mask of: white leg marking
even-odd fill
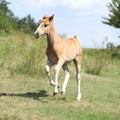
[[[81,82],[81,77],[80,73],[81,69],[81,66],[78,62],[76,58],[74,61],[74,62],[76,69],[76,73],[77,87],[77,98],[76,98],[79,102],[81,98],[80,84]]]
[[[77,78],[77,89],[78,95],[77,96],[77,100],[80,100],[81,98],[81,94],[80,87],[81,77],[80,73],[77,73],[76,80]]]
[[[55,68],[55,85],[54,92],[55,94],[58,93],[58,77],[60,68],[58,64]]]
[[[47,60],[47,63],[45,67],[45,70],[47,74],[48,78],[50,82],[50,85],[54,86],[55,84],[53,80],[51,79],[50,72],[50,68],[54,65],[51,61]]]
[[[65,72],[65,78],[63,84],[61,93],[64,94],[65,94],[68,81],[69,81],[70,75],[67,65],[64,65],[63,68]]]
[[[62,66],[64,62],[64,59],[62,58],[60,59],[59,60],[55,68],[55,86],[54,93],[58,93],[58,77],[60,69]]]

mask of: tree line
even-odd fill
[[[5,0],[0,0],[0,31],[9,32],[13,30],[16,30],[21,31],[25,33],[31,33],[29,34],[33,33],[37,26],[37,22],[36,24],[35,21],[33,17],[29,14],[26,16],[22,18],[19,18],[15,16],[13,12],[9,9],[8,5],[10,4],[12,3],[10,3]]]

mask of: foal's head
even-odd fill
[[[54,13],[53,15],[49,17],[45,16],[43,18],[39,23],[39,25],[37,29],[34,33],[34,35],[37,39],[38,38],[42,35],[45,34],[49,34],[51,29],[51,25],[53,24]]]

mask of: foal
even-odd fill
[[[54,86],[54,90],[53,95],[56,95],[58,92],[58,77],[61,66],[65,72],[65,78],[62,86],[62,90],[61,93],[64,94],[65,94],[66,90],[66,88],[68,81],[70,77],[69,69],[68,68],[67,63],[71,61],[73,61],[75,65],[76,69],[77,88],[77,100],[80,100],[81,98],[80,85],[81,77],[80,72],[81,68],[82,50],[80,42],[79,37],[75,36],[72,38],[65,40],[62,39],[57,33],[54,27],[53,22],[54,15],[50,16],[51,17],[44,16],[42,20],[40,21],[39,26],[35,32],[34,31],[34,36],[37,38],[39,38],[41,35],[46,34],[47,38],[47,45],[46,54],[48,58],[45,68],[45,70],[46,72],[51,85]],[[56,64],[55,71],[55,81],[52,80],[50,74],[50,68]]]

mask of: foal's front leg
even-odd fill
[[[55,68],[55,86],[53,95],[56,95],[58,92],[59,85],[58,84],[58,77],[60,69],[62,66],[64,62],[64,59],[63,58],[59,59],[59,60]]]
[[[55,64],[49,60],[48,59],[45,67],[45,71],[47,75],[50,82],[50,85],[55,86],[55,84],[53,80],[51,79],[50,72],[51,67]]]

